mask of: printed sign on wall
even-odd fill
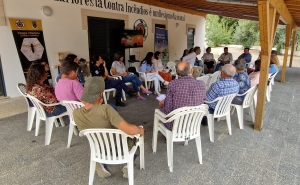
[[[17,50],[25,77],[28,71],[28,69],[32,62],[39,59],[45,60],[48,64],[48,60],[45,45],[41,20],[37,20],[17,19],[11,18],[9,19]]]
[[[147,38],[148,34],[148,27],[146,22],[142,19],[139,19],[135,21],[134,26],[133,25],[134,30],[142,30],[143,32],[143,37],[144,39],[143,38],[144,42]]]
[[[153,42],[155,42],[154,47],[155,45],[154,51],[160,51],[162,56],[162,59],[160,59],[164,62],[168,62],[169,61],[169,57],[168,40],[168,30],[164,29],[165,28],[160,28],[156,27],[155,30],[155,38],[154,36],[155,41]]]

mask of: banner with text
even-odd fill
[[[155,29],[155,33],[154,42],[155,42],[154,47],[155,45],[154,51],[160,51],[162,56],[162,59],[160,59],[164,62],[168,62],[169,61],[169,57],[168,40],[168,30],[164,29],[165,28],[160,28],[156,27]]]
[[[26,75],[28,71],[28,69],[32,62],[39,59],[43,59],[48,64],[48,60],[45,45],[41,20],[36,20],[18,19],[10,18],[9,20],[14,38],[17,50],[25,77],[26,79]],[[50,76],[50,78],[48,73],[48,79],[51,79],[51,73]]]

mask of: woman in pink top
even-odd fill
[[[260,72],[260,70],[261,60],[259,59],[255,61],[255,69],[251,74],[250,72],[249,76],[251,83],[251,87],[255,86],[255,85],[259,84]]]

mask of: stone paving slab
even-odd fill
[[[181,143],[174,143],[174,172],[170,173],[167,164],[167,156],[165,139],[160,133],[158,136],[158,144],[157,151],[154,155],[151,147],[154,109],[159,107],[154,95],[147,96],[147,101],[140,101],[128,98],[126,102],[128,106],[118,108],[118,112],[129,122],[138,125],[143,125],[146,130],[145,143],[145,170],[139,170],[139,158],[135,161],[136,165],[134,170],[135,184],[142,185],[178,184],[186,185],[203,184],[207,185],[234,184],[248,185],[263,184],[277,185],[286,184],[300,184],[300,127],[299,122],[300,98],[299,94],[300,88],[299,80],[300,68],[288,68],[285,84],[278,82],[281,74],[279,73],[275,80],[275,85],[272,92],[271,101],[266,104],[265,116],[263,130],[259,132],[253,130],[253,124],[247,110],[244,111],[244,130],[239,129],[236,112],[232,116],[232,136],[228,134],[226,121],[215,122],[215,142],[211,143],[209,139],[208,128],[201,126],[201,138],[203,157],[203,164],[199,164],[195,141],[190,141],[186,147]],[[41,124],[39,136],[34,137],[34,128],[31,132],[26,131],[27,113],[23,113],[7,117],[3,116],[0,120],[0,165],[0,185],[21,184],[32,184],[36,185],[53,184],[88,184],[90,152],[88,141],[85,137],[73,136],[71,147],[66,149],[69,125],[62,127],[54,127],[50,146],[44,146],[45,136],[45,125]],[[113,177],[103,179],[95,175],[94,184],[128,184],[128,180],[122,177],[122,165],[108,165]],[[24,105],[24,99],[19,98],[20,105]],[[110,97],[109,103],[114,103],[114,98]],[[67,116],[64,121],[68,122]]]

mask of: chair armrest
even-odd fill
[[[39,103],[43,105],[44,106],[48,107],[53,106],[61,105],[61,103],[56,103],[50,104],[46,104],[40,101]]]
[[[167,123],[168,121],[164,118],[166,118],[166,114],[165,114],[158,109],[155,109],[155,117],[159,119],[157,120],[164,122],[162,123]]]
[[[122,80],[122,76],[117,75],[113,75],[109,77],[117,78],[121,80]]]
[[[219,100],[219,98],[214,99],[213,101],[209,101],[211,102],[205,100],[204,102],[209,104],[212,103],[213,103]]]
[[[120,77],[112,76],[108,76],[106,77],[110,80],[118,80],[119,78]]]

